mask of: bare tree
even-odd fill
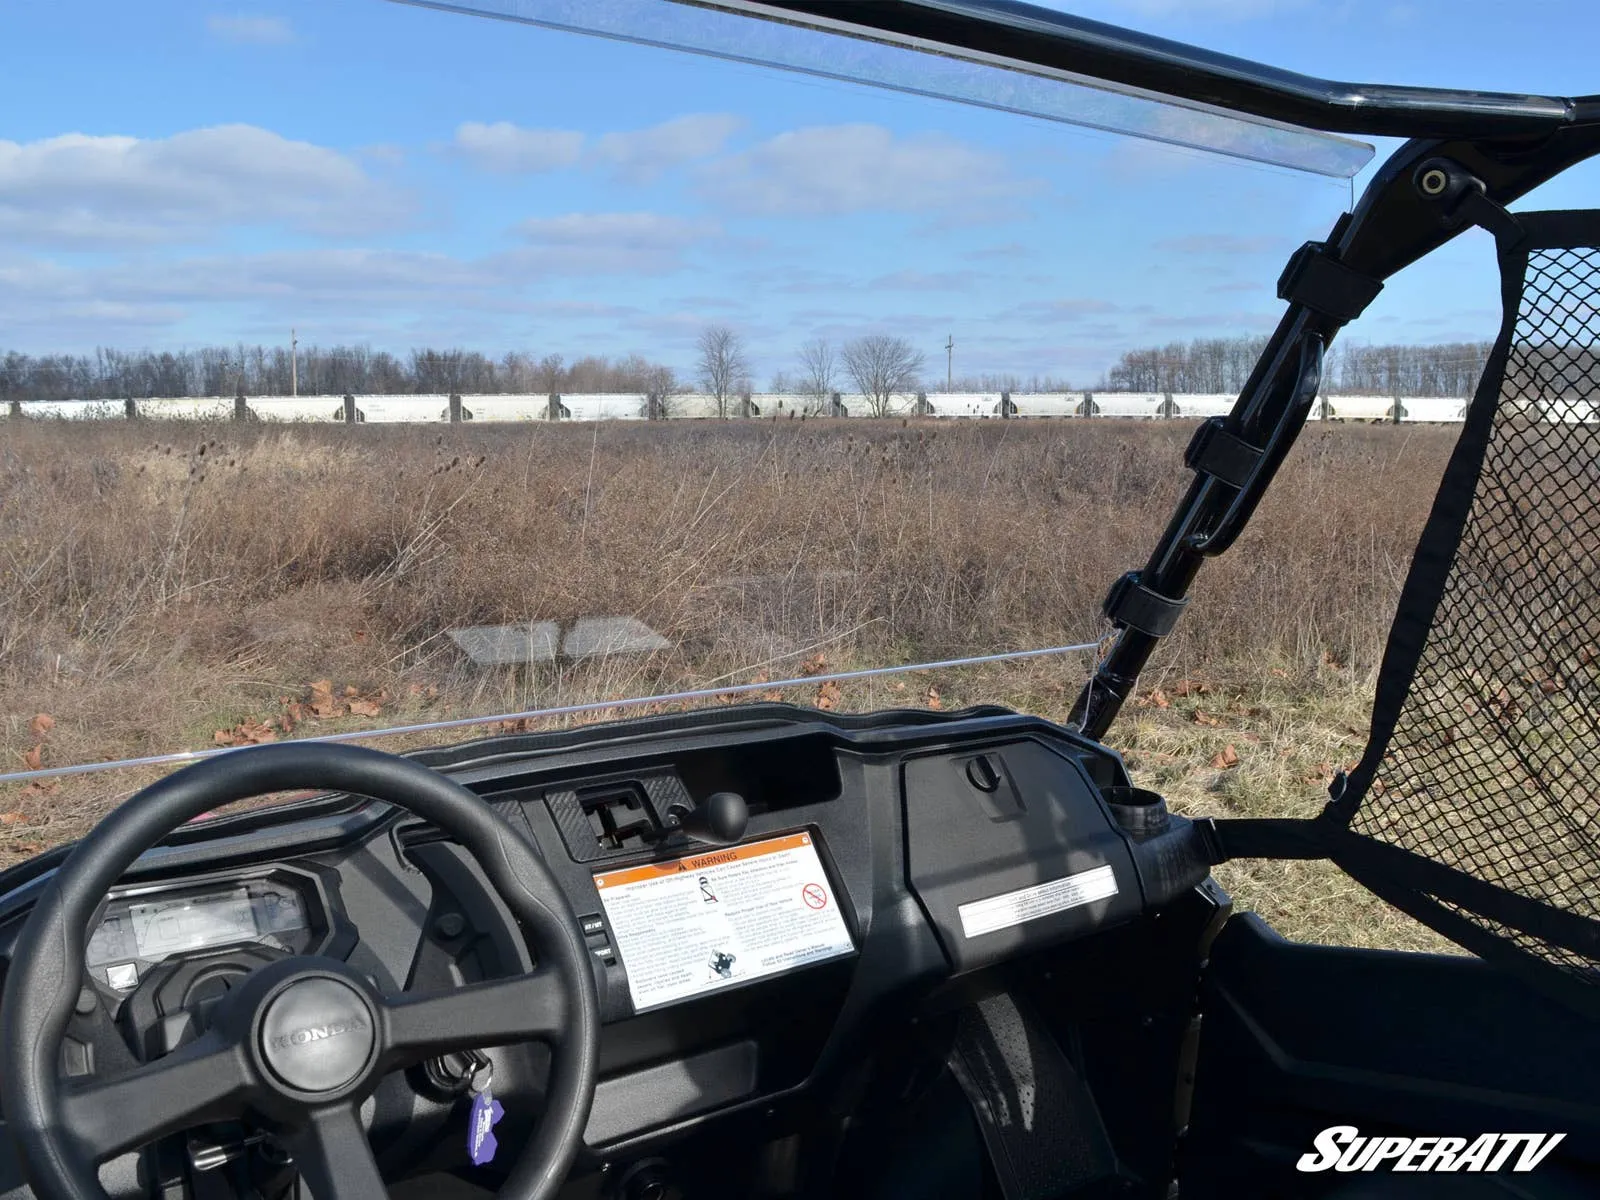
[[[853,340],[845,345],[842,356],[845,369],[866,398],[871,414],[880,417],[889,414],[892,395],[914,387],[924,363],[924,356],[915,350],[905,339],[886,335],[867,335]]]
[[[485,380],[493,381],[493,365],[482,354],[458,349],[437,350],[430,348],[411,351],[411,372],[418,392],[445,394],[482,391]],[[273,386],[272,391],[280,395],[284,389]]]
[[[656,365],[645,368],[641,376],[641,382],[646,394],[645,417],[652,420],[663,419],[673,415],[673,398],[679,387],[674,370],[670,366]]]
[[[565,386],[566,369],[562,355],[546,355],[540,361],[537,367],[532,373],[539,391],[547,394],[556,392]]]
[[[838,363],[833,347],[826,339],[817,338],[806,342],[800,347],[801,389],[808,397],[807,412],[813,414],[827,412],[833,392],[837,389]]]
[[[526,393],[532,391],[532,379],[536,364],[529,354],[511,350],[504,355],[499,366],[497,382],[500,387],[515,393]]]
[[[711,326],[701,334],[698,344],[700,356],[698,366],[702,384],[716,399],[718,416],[727,416],[727,398],[738,391],[750,372],[742,341],[738,334],[726,326]]]

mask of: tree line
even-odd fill
[[[669,406],[671,397],[698,384],[715,397],[725,414],[730,400],[753,390],[751,362],[742,335],[726,326],[714,326],[702,333],[692,379],[680,378],[675,368],[634,355],[616,359],[589,355],[569,363],[561,356],[510,352],[496,358],[474,350],[421,348],[403,356],[362,346],[303,347],[217,346],[188,350],[127,352],[101,348],[91,355],[31,355],[11,351],[0,357],[0,400],[113,400],[130,398],[318,395],[477,394],[522,394],[618,392],[644,393],[656,410]],[[854,384],[874,412],[888,412],[891,395],[916,390],[925,358],[906,339],[872,334],[835,346],[824,340],[809,341],[798,349],[796,372],[779,372],[774,389],[814,395],[820,412],[835,392]]]
[[[362,346],[302,346],[293,357],[287,347],[241,346],[174,351],[126,352],[102,348],[91,355],[29,355],[13,352],[0,356],[0,400],[103,400],[173,397],[289,396],[294,390],[306,395],[485,394],[540,394],[552,392],[672,392],[680,386],[673,369],[635,355],[616,359],[590,355],[567,363],[562,356],[509,352],[496,359],[473,350],[425,348],[399,355]]]
[[[1488,341],[1416,345],[1366,345],[1337,342],[1324,363],[1323,393],[1424,397],[1470,397],[1492,348]],[[1125,352],[1103,378],[1102,390],[1162,393],[1235,394],[1241,391],[1268,341],[1264,336],[1191,340]]]
[[[105,400],[192,396],[201,397],[315,395],[453,394],[643,393],[658,407],[696,385],[715,397],[724,414],[734,399],[754,390],[751,359],[741,334],[726,325],[704,329],[690,377],[681,377],[675,368],[634,355],[620,358],[585,356],[568,363],[562,356],[512,352],[496,357],[457,348],[423,348],[400,355],[363,346],[300,347],[294,356],[287,347],[243,346],[136,352],[101,349],[90,355],[29,355],[11,351],[0,357],[0,400]],[[904,338],[874,333],[837,344],[817,338],[798,346],[792,365],[773,374],[768,390],[806,395],[815,411],[824,411],[834,392],[849,391],[864,395],[871,413],[888,413],[893,395],[949,385],[954,391],[1068,391],[1068,381],[1052,376],[996,374],[925,380],[926,356]],[[1470,396],[1489,353],[1488,342],[1422,345],[1336,345],[1325,365],[1326,393],[1420,396]],[[1124,352],[1103,377],[1097,388],[1112,391],[1232,394],[1241,391],[1267,339],[1241,337],[1192,340]]]

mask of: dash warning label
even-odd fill
[[[628,981],[636,1012],[796,967],[849,954],[855,949],[809,834],[802,833],[669,861],[595,874],[595,881]]]

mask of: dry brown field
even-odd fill
[[[1112,578],[1143,561],[1189,477],[1180,464],[1188,423],[847,421],[490,426],[284,426],[0,421],[0,755],[15,770],[651,694],[692,687],[1094,640],[1105,634],[1098,605]],[[1310,814],[1322,803],[1327,776],[1359,755],[1370,688],[1397,593],[1453,435],[1442,428],[1316,426],[1306,432],[1246,536],[1203,574],[1188,612],[1109,738],[1139,778],[1189,813]],[[1229,865],[1222,882],[1292,936],[1356,944],[1433,946],[1436,940],[1318,863]],[[1063,720],[1089,663],[1085,655],[785,691],[783,700],[844,708],[1000,703]],[[447,635],[452,627],[631,615],[665,636],[672,650],[516,667],[475,667]],[[158,772],[131,770],[0,787],[0,866],[70,838]]]

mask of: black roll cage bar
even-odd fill
[[[898,45],[992,55],[1024,66],[1066,72],[1109,83],[1329,133],[1410,138],[1549,134],[1567,126],[1600,120],[1600,95],[1573,98],[1342,82],[1321,79],[1013,0],[676,0],[691,5],[799,23]]]
[[[1347,83],[1318,79],[1009,0],[677,0],[681,3],[785,21],[924,50],[986,55],[1325,132],[1409,138],[1376,173],[1352,211],[1341,216],[1325,240],[1301,247],[1285,268],[1277,293],[1289,304],[1229,415],[1201,423],[1184,459],[1196,473],[1145,566],[1116,580],[1103,608],[1118,633],[1074,705],[1070,723],[1095,740],[1104,736],[1159,642],[1174,627],[1202,563],[1233,545],[1305,424],[1316,397],[1324,353],[1342,326],[1357,318],[1388,278],[1477,223],[1515,239],[1515,220],[1504,209],[1527,192],[1600,151],[1600,95],[1570,98]]]

